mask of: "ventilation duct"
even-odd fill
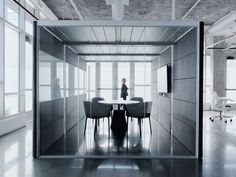
[[[124,15],[124,6],[127,5],[128,7],[129,3],[129,0],[105,0],[106,4],[107,5],[111,5],[112,11],[112,19],[115,20],[122,20]]]

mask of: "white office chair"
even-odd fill
[[[219,115],[210,117],[209,119],[213,122],[216,119],[220,119],[220,120],[224,119],[225,123],[227,123],[227,119],[230,119],[231,123],[232,121],[232,116],[228,116],[224,115],[226,111],[229,111],[231,107],[232,106],[226,105],[224,100],[220,98],[216,92],[212,92],[211,96],[212,98],[212,102],[211,107],[212,111],[218,112],[221,114]]]

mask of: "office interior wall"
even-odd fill
[[[157,115],[159,122],[166,130],[170,132],[171,130],[171,95],[172,94],[168,93],[165,95],[161,95],[157,94]],[[165,65],[171,66],[171,47],[169,47],[161,54],[157,62],[157,65],[155,69],[157,69],[162,67]],[[172,73],[172,70],[171,71]]]
[[[45,151],[52,145],[61,137],[63,136],[64,132],[64,102],[63,98],[56,99],[54,100],[50,98],[48,101],[43,101],[39,103],[39,107],[40,113],[39,112],[40,128],[40,152],[42,153]],[[63,48],[63,44],[46,30],[44,28],[40,28],[40,51],[42,51],[46,53],[51,57],[55,57],[63,62],[64,57]],[[39,63],[43,62],[43,55],[39,55]],[[47,61],[51,66],[55,64],[50,63],[52,61],[50,60],[48,61]],[[47,76],[44,77],[51,77],[51,75]],[[44,93],[40,93],[38,94],[42,94]],[[45,76],[40,76],[43,77]]]
[[[196,62],[198,58],[197,49],[197,29],[195,28],[188,33],[174,44],[174,52],[173,75],[173,87],[172,85],[173,93],[173,127],[172,125],[173,130],[173,134],[191,153],[195,154],[196,130],[196,122],[197,118],[196,115],[198,100],[201,98],[196,98],[197,88],[197,73],[198,63]]]
[[[70,132],[71,128],[78,124],[79,118],[79,91],[77,87],[79,86],[75,84],[78,83],[78,63],[79,65],[78,56],[71,49],[67,47],[63,44],[52,34],[44,28],[39,28],[39,37],[40,35],[39,44],[39,57],[38,61],[39,71],[39,78],[38,82],[39,92],[39,98],[38,103],[40,128],[40,153],[50,155],[47,150],[64,137],[67,137],[66,134]],[[77,146],[76,141],[73,145]],[[71,141],[71,139],[67,139],[66,141]]]
[[[158,106],[157,103],[158,98],[157,100],[158,95],[157,88],[157,76],[158,60],[160,58],[156,58],[154,59],[153,60],[151,66],[151,75],[152,79],[151,84],[151,95],[153,107],[152,112],[151,114],[153,119],[157,121],[158,121],[158,119],[157,112],[158,114],[157,107]]]
[[[87,97],[85,89],[84,92],[80,93],[79,94],[79,133],[78,135],[79,141],[78,145],[80,146],[84,138],[84,132],[83,134],[85,122],[85,112],[83,102],[86,101]],[[79,57],[79,69],[83,70],[85,73],[87,69],[87,64],[85,60],[83,58]]]
[[[66,96],[65,100],[66,102],[66,117],[65,115],[66,123],[66,131],[68,131],[77,124],[79,119],[78,120],[79,111],[78,109],[79,105],[79,101],[78,90],[73,90],[74,94],[70,96]],[[66,47],[66,63],[69,63],[78,68],[78,57],[70,48]],[[72,76],[68,77],[71,78],[71,77]],[[74,76],[73,79],[75,79]],[[73,74],[75,74],[74,72]]]

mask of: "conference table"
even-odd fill
[[[113,105],[113,110],[112,119],[111,128],[114,133],[122,133],[126,132],[127,128],[127,123],[125,118],[125,114],[124,105],[128,105],[137,104],[139,103],[139,101],[133,100],[100,100],[102,101],[97,101],[102,104],[106,104]]]

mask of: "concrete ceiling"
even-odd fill
[[[111,7],[106,5],[105,0],[43,0],[46,4],[55,14],[60,19],[81,19],[81,15],[84,20],[108,20],[112,18]],[[147,0],[143,1],[139,0],[129,0],[129,6],[125,6],[125,11],[124,20],[171,20],[171,10],[172,0]],[[232,11],[236,9],[236,0],[201,0],[191,12],[186,16],[186,20],[200,20],[205,22],[205,24],[212,24]],[[181,19],[188,11],[198,0],[176,0],[176,9],[175,11],[176,19]]]

